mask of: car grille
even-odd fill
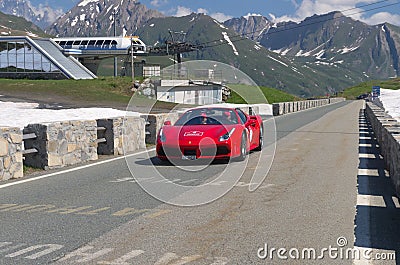
[[[196,156],[197,154],[197,150],[195,149],[185,149],[183,152],[184,155],[187,156]]]
[[[198,154],[201,156],[214,156],[229,155],[230,151],[226,146],[219,146],[215,149],[216,148],[206,148],[199,151],[196,149],[190,148],[192,149],[183,149],[182,153],[179,149],[175,148],[165,147],[161,147],[158,152],[159,155],[162,156],[181,157],[182,155],[187,156],[197,156]]]

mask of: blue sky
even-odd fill
[[[205,13],[221,21],[234,17],[244,16],[248,14],[261,14],[276,22],[288,20],[300,21],[309,16],[316,14],[323,14],[332,11],[340,11],[347,10],[344,14],[365,22],[369,24],[376,24],[384,22],[388,22],[400,26],[400,0],[300,0],[218,0],[141,0],[140,2],[144,4],[149,8],[156,9],[167,15],[179,16],[186,15],[192,12]],[[38,6],[39,4],[51,6],[54,9],[61,9],[67,11],[83,0],[30,0],[34,6]],[[367,9],[372,11],[365,12]]]

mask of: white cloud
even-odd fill
[[[346,16],[349,16],[356,20],[360,20],[366,23],[371,24],[377,24],[376,21],[380,21],[377,23],[388,22],[396,25],[400,25],[399,15],[385,12],[380,13],[367,17],[363,12],[362,14],[363,9],[355,7],[358,5],[366,5],[378,2],[375,0],[303,0],[300,4],[293,0],[292,1],[296,8],[296,13],[292,16],[287,15],[279,17],[275,17],[274,13],[270,15],[274,22],[290,21],[288,20],[299,22],[315,14],[325,14],[334,11],[345,11],[342,13]],[[383,6],[382,5],[372,5],[365,8],[367,9],[375,8]]]
[[[197,11],[197,13],[209,14],[208,13],[208,11],[207,10],[203,8],[199,8]]]
[[[189,15],[194,12],[189,8],[181,6],[178,6],[176,12],[174,16],[179,17],[181,17]]]
[[[387,22],[391,24],[397,25],[400,26],[400,15],[396,14],[392,14],[387,12],[379,12],[381,13],[377,13],[368,18],[364,18],[363,20],[368,24],[373,25],[381,24]]]
[[[31,8],[35,15],[45,19],[48,22],[52,23],[58,18],[65,13],[64,12],[62,9],[53,9],[47,5],[39,4],[39,6],[37,7],[33,6],[30,1],[27,1],[28,6]]]
[[[226,15],[227,14],[216,12],[218,13],[213,13],[209,14],[208,10],[203,8],[200,8],[196,10],[198,11],[194,11],[191,9],[186,7],[180,6],[177,7],[177,8],[174,16],[179,17],[190,15],[192,13],[202,13],[210,16],[220,22],[223,22],[227,20],[232,18],[232,16]]]
[[[152,5],[156,7],[159,7],[168,3],[168,0],[153,0],[149,3]]]
[[[221,13],[213,13],[211,14],[210,15],[210,16],[220,22],[225,22],[225,21],[230,19],[234,17]]]

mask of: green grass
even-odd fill
[[[228,103],[232,103],[241,104],[249,103],[253,104],[260,103],[266,103],[262,96],[258,91],[257,87],[231,85],[230,87],[235,91],[231,91],[231,96],[228,101]],[[261,91],[269,104],[280,102],[287,102],[292,101],[301,100],[301,98],[273,88],[264,87],[260,87]],[[238,94],[239,92],[243,97]]]
[[[102,77],[92,80],[42,80],[0,79],[0,94],[7,97],[36,102],[53,103],[58,103],[62,105],[73,107],[94,106],[105,107],[103,106],[125,109],[130,101],[133,94],[131,90],[131,79],[128,77]],[[228,102],[231,103],[265,103],[261,91],[265,96],[269,103],[298,100],[297,97],[275,89],[263,87],[259,90],[254,89],[258,87],[233,85],[234,89],[242,95],[247,101],[243,100],[238,94],[234,92]],[[139,96],[135,103],[135,107],[154,105],[154,109],[159,111],[165,109],[170,110],[177,106],[175,103],[156,101],[143,96]]]
[[[102,77],[92,80],[38,80],[0,79],[0,95],[4,95],[9,97],[40,102],[49,102],[74,105],[79,106],[107,106],[125,109],[130,101],[133,94],[131,90],[132,83],[129,77]],[[140,100],[138,106],[146,106],[155,104],[153,108],[166,109],[173,109],[176,105],[175,103],[155,101],[143,96]]]
[[[23,165],[23,171],[25,175],[28,175],[33,174],[38,172],[42,172],[43,170],[43,169],[31,167],[29,166]]]
[[[387,89],[391,89],[395,90],[400,89],[400,78],[395,78],[397,79],[394,79],[382,81],[377,80],[365,82],[352,87],[345,89],[342,94],[341,92],[338,96],[344,97],[349,100],[354,100],[358,96],[364,93],[369,93],[372,91],[372,87],[375,86],[379,86],[382,88]]]
[[[16,95],[25,94],[28,96],[40,94],[44,97],[51,95],[65,97],[71,100],[76,100],[80,101],[84,100],[89,102],[110,101],[128,103],[132,94],[131,89],[131,78],[121,78],[106,77],[92,80],[29,80],[7,79],[0,79],[0,93],[15,93]]]

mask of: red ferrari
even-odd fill
[[[170,121],[166,121],[158,133],[156,147],[157,157],[162,160],[174,160],[223,159],[238,158],[240,161],[245,159],[250,150],[261,150],[263,145],[263,125],[261,117],[257,115],[251,116],[239,109],[220,107],[204,107],[191,109],[186,111],[173,126]]]

